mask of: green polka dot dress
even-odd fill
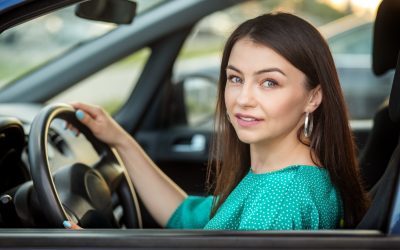
[[[343,214],[342,202],[339,193],[330,180],[329,175],[326,169],[313,166],[295,165],[273,172],[261,174],[256,174],[250,171],[232,192],[218,210],[214,217],[210,220],[210,213],[213,200],[212,196],[206,197],[190,196],[181,203],[169,220],[166,226],[168,228],[194,229],[231,230],[284,230],[331,229],[338,228]]]

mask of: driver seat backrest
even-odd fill
[[[399,122],[395,122],[390,118],[388,105],[386,104],[378,110],[374,117],[374,124],[363,151],[360,154],[360,168],[367,190],[370,190],[373,197],[375,188],[371,190],[378,181],[383,175],[388,164],[391,156],[398,142],[400,131]],[[383,0],[380,5],[377,14],[374,26],[372,60],[372,67],[375,75],[381,75],[392,69],[396,68],[397,56],[400,46],[400,1],[396,0]]]
[[[385,233],[390,232],[389,224],[392,214],[393,206],[395,205],[393,201],[395,196],[399,179],[400,153],[400,143],[397,143],[396,147],[391,157],[388,165],[383,175],[370,191],[376,195],[373,196],[371,205],[361,222],[357,225],[356,229],[370,229],[379,230]],[[400,121],[400,57],[399,57],[390,96],[389,105],[389,115],[392,120],[397,123]]]
[[[398,143],[400,134],[400,123],[396,123],[391,120],[389,113],[389,108],[387,104],[378,110],[373,119],[373,126],[370,133],[365,147],[360,156],[360,163],[359,163],[364,182],[365,188],[370,191],[370,195],[374,196],[375,193],[373,187],[377,183],[384,173],[392,154]]]

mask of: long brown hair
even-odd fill
[[[209,163],[208,180],[209,187],[214,189],[215,201],[211,215],[212,217],[231,192],[248,172],[250,167],[250,152],[249,145],[240,141],[227,117],[226,112],[224,93],[227,79],[226,74],[226,69],[232,49],[237,41],[246,37],[256,43],[269,47],[282,56],[294,66],[306,75],[306,87],[311,90],[320,85],[323,98],[321,104],[313,113],[314,128],[309,141],[304,141],[301,137],[303,126],[298,130],[298,137],[301,142],[309,146],[316,158],[312,156],[313,161],[327,169],[330,175],[331,180],[340,192],[343,202],[345,227],[350,228],[357,224],[365,213],[369,203],[368,197],[361,183],[360,173],[356,156],[356,148],[349,125],[347,110],[332,56],[326,42],[317,29],[303,19],[288,13],[273,13],[260,16],[242,23],[229,37],[224,48],[220,72],[218,96],[215,119],[215,134],[211,150],[211,155]]]

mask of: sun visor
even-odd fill
[[[378,9],[374,27],[373,48],[373,60],[372,64],[373,70],[376,75],[380,75],[384,74],[387,70],[392,69],[396,67],[397,57],[400,47],[400,1],[396,0],[383,0]]]

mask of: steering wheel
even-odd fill
[[[85,228],[119,228],[123,226],[130,228],[142,228],[140,211],[137,198],[133,186],[125,168],[119,158],[117,152],[96,138],[87,127],[82,124],[75,116],[75,111],[71,106],[64,104],[54,104],[44,107],[35,118],[31,126],[28,144],[28,152],[32,179],[38,200],[43,207],[44,214],[53,227],[62,227],[64,220],[71,220]],[[51,122],[58,117],[76,128],[84,135],[99,155],[99,159],[92,167],[78,162],[51,173],[48,158],[48,134]],[[123,208],[123,225],[116,220],[114,213],[115,202]]]

